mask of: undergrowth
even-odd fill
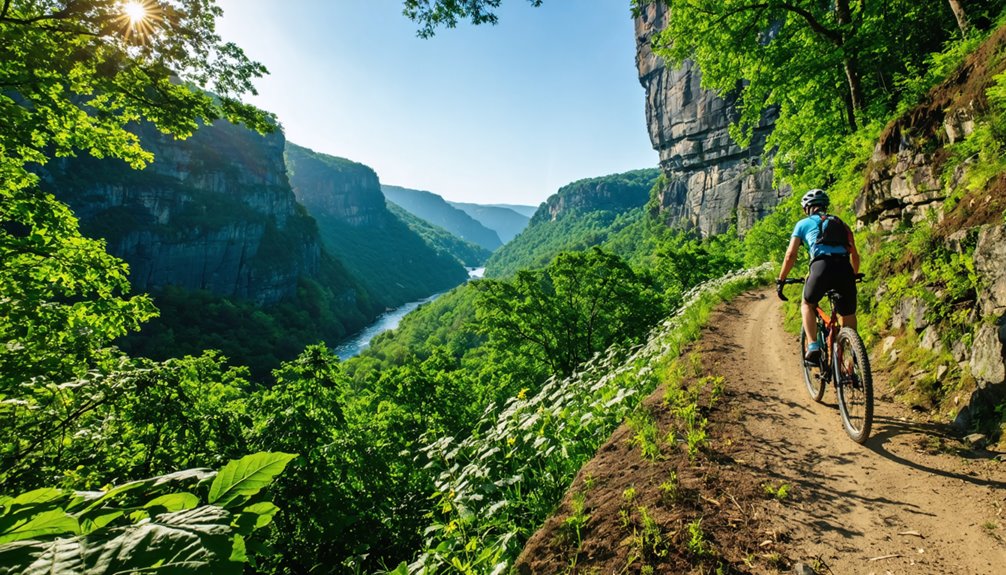
[[[681,309],[653,332],[646,345],[630,350],[613,348],[589,361],[581,371],[566,379],[550,378],[535,396],[510,398],[500,409],[488,409],[472,435],[461,442],[452,437],[431,438],[416,462],[439,471],[432,499],[439,503],[427,532],[427,549],[413,565],[401,565],[394,573],[437,573],[449,570],[475,574],[499,574],[507,572],[530,534],[554,511],[576,473],[620,422],[633,413],[639,444],[659,444],[642,409],[636,410],[641,399],[651,393],[660,380],[654,372],[666,370],[689,342],[694,341],[716,305],[768,280],[770,267],[765,266],[738,274],[731,274],[692,290]],[[680,404],[687,445],[697,453],[705,444],[705,419],[695,402],[701,393],[710,398],[722,392],[722,381],[707,377],[700,385],[683,391]],[[652,538],[647,539],[643,520],[643,544],[653,553],[659,549]],[[632,509],[634,493],[624,493],[627,509]],[[660,453],[648,447],[650,455]],[[669,495],[677,488],[668,486]]]

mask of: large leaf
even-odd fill
[[[0,545],[0,575],[79,575],[85,572],[81,550],[81,542],[79,538],[66,539],[58,538],[50,542],[28,541]]]
[[[78,520],[60,509],[55,509],[28,516],[13,515],[0,519],[0,544],[13,542],[69,533],[74,534],[79,532]]]
[[[215,506],[205,506],[176,512],[158,515],[153,520],[126,527],[108,530],[95,537],[87,537],[82,545],[87,574],[127,573],[142,570],[148,573],[238,575],[242,572],[242,564],[230,560],[233,550],[230,512]]]
[[[230,512],[215,506],[204,506],[199,508],[158,515],[152,520],[135,525],[101,530],[85,536],[48,542],[30,541],[0,545],[0,575],[108,575],[138,572],[176,575],[240,575],[243,564],[231,561],[233,550]]]
[[[238,460],[231,461],[220,470],[211,485],[208,499],[209,503],[225,507],[239,499],[252,496],[264,487],[270,484],[274,477],[282,472],[288,462],[295,458],[295,454],[263,452],[246,456]]]
[[[18,495],[10,503],[11,506],[19,506],[36,505],[56,501],[64,496],[66,492],[53,488],[42,488]]]
[[[126,493],[141,489],[146,497],[167,488],[176,488],[177,484],[194,482],[199,483],[215,475],[214,471],[201,468],[194,468],[151,478],[133,481],[116,486],[97,499],[89,498],[85,502],[89,504],[85,511],[93,510]]]

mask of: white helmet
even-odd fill
[[[801,205],[803,209],[807,209],[810,206],[815,206],[828,207],[830,203],[830,199],[825,191],[821,189],[812,189],[803,196],[801,200]]]

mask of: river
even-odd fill
[[[441,292],[416,301],[410,302],[386,312],[380,316],[371,324],[332,349],[341,360],[346,360],[359,354],[368,347],[373,338],[387,330],[396,329],[403,317],[423,304],[431,302],[447,292]],[[468,268],[469,279],[477,279],[483,277],[484,268]]]

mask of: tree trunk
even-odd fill
[[[960,0],[949,0],[950,7],[954,14],[963,36],[966,35],[968,31],[968,22],[966,14]]]
[[[843,68],[847,81],[849,92],[846,100],[848,111],[848,119],[851,130],[856,131],[858,127],[857,116],[864,106],[864,97],[861,78],[859,73],[856,55],[846,53],[843,59]],[[840,46],[844,51],[849,37],[856,35],[848,0],[835,0],[834,10],[837,22],[842,29],[841,33],[842,37]]]
[[[856,63],[855,59],[847,55],[843,62],[843,66],[847,81],[849,90],[849,95],[847,99],[850,129],[854,132],[858,129],[857,114],[864,108],[864,99],[861,80]]]

